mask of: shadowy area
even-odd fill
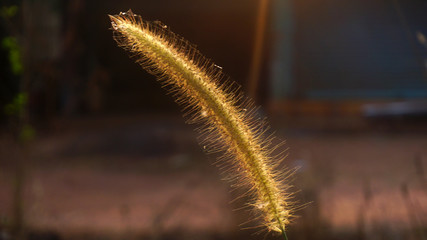
[[[292,174],[287,180],[295,203],[296,217],[287,229],[288,239],[402,239],[419,240],[427,238],[427,73],[427,2],[418,0],[366,1],[220,0],[98,1],[78,0],[5,0],[0,3],[0,240],[125,239],[173,240],[188,239],[224,240],[229,239],[283,239],[279,235],[267,232],[253,219],[255,214],[247,209],[246,189],[233,189],[227,180],[227,169],[218,169],[217,154],[206,154],[194,125],[186,125],[180,109],[153,76],[142,70],[113,40],[109,16],[131,9],[147,21],[160,20],[174,32],[184,37],[241,86],[241,90],[263,106],[257,112],[261,118],[267,116],[277,137],[287,143],[274,151],[289,153],[277,171]]]
[[[246,221],[252,215],[245,210],[231,211],[242,207],[245,198],[229,203],[233,199],[240,196],[241,192],[230,192],[227,182],[223,182],[215,165],[213,156],[206,156],[195,140],[197,135],[179,116],[152,116],[136,115],[127,117],[102,117],[69,121],[56,120],[57,130],[54,135],[45,133],[31,145],[31,159],[26,168],[24,197],[25,201],[25,222],[28,229],[28,239],[95,239],[99,237],[111,239],[256,239],[265,235],[251,235],[252,230],[239,230],[238,225]],[[277,124],[277,118],[273,126],[278,132],[279,137],[286,138],[289,155],[285,163],[288,168],[297,169],[291,180],[299,203],[306,206],[296,212],[299,216],[289,228],[289,237],[299,239],[363,239],[383,236],[387,239],[397,236],[404,239],[425,234],[425,212],[427,200],[425,166],[427,140],[425,134],[411,131],[396,133],[389,131],[356,128],[341,132],[328,131],[324,125],[319,127],[313,119],[311,125],[290,128],[286,125]],[[0,212],[5,226],[13,219],[10,213],[13,202],[11,196],[13,172],[8,161],[10,155],[2,155]],[[271,233],[268,238],[276,239]]]

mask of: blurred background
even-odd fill
[[[261,107],[260,114],[268,117],[277,137],[287,140],[288,156],[284,163],[296,171],[292,178],[296,200],[305,206],[288,230],[288,239],[427,239],[427,2],[423,0],[368,0],[350,1],[328,0],[218,0],[98,1],[76,0],[1,0],[0,8],[0,239],[207,239],[281,239],[260,229],[240,230],[239,224],[246,222],[252,213],[244,210],[237,211],[247,200],[238,198],[245,190],[232,191],[215,165],[215,156],[205,154],[198,144],[194,126],[186,125],[180,109],[154,78],[139,67],[113,40],[108,14],[117,14],[130,8],[147,20],[160,20],[173,31],[195,44],[204,55],[214,60]]]

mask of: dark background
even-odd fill
[[[245,190],[232,191],[215,165],[215,155],[206,155],[197,143],[197,134],[191,125],[186,125],[180,109],[153,76],[145,72],[113,41],[108,15],[131,9],[145,20],[160,20],[170,29],[196,45],[201,52],[220,66],[261,108],[260,115],[267,116],[277,137],[285,140],[289,155],[284,162],[289,169],[298,169],[290,179],[298,205],[304,205],[288,232],[289,239],[425,239],[427,235],[427,184],[425,175],[427,152],[427,2],[423,0],[318,1],[264,0],[268,5],[264,32],[256,32],[261,1],[235,0],[84,1],[29,0],[23,1],[1,1],[0,41],[0,239],[281,239],[263,229],[239,230],[239,224],[247,221],[253,213],[233,210],[245,205],[246,197],[234,202]],[[258,74],[252,72],[255,35],[264,36]]]

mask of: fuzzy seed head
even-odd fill
[[[289,173],[281,173],[276,170],[280,161],[284,158],[283,153],[275,156],[272,152],[283,144],[273,145],[273,135],[265,136],[268,129],[266,123],[258,118],[257,111],[251,100],[243,97],[235,83],[229,80],[222,72],[222,68],[207,59],[191,44],[169,30],[167,26],[157,21],[153,22],[145,21],[130,11],[110,17],[114,38],[120,46],[127,50],[145,70],[155,75],[166,89],[176,98],[176,102],[183,105],[188,122],[198,124],[202,138],[201,145],[209,152],[223,152],[218,161],[235,175],[239,185],[243,185],[250,189],[249,194],[253,200],[249,205],[256,211],[269,231],[284,232],[293,215],[293,209],[290,199],[289,187],[282,179],[286,178]]]

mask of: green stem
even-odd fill
[[[284,230],[281,231],[281,232],[284,239],[284,240],[288,240],[287,236]]]

